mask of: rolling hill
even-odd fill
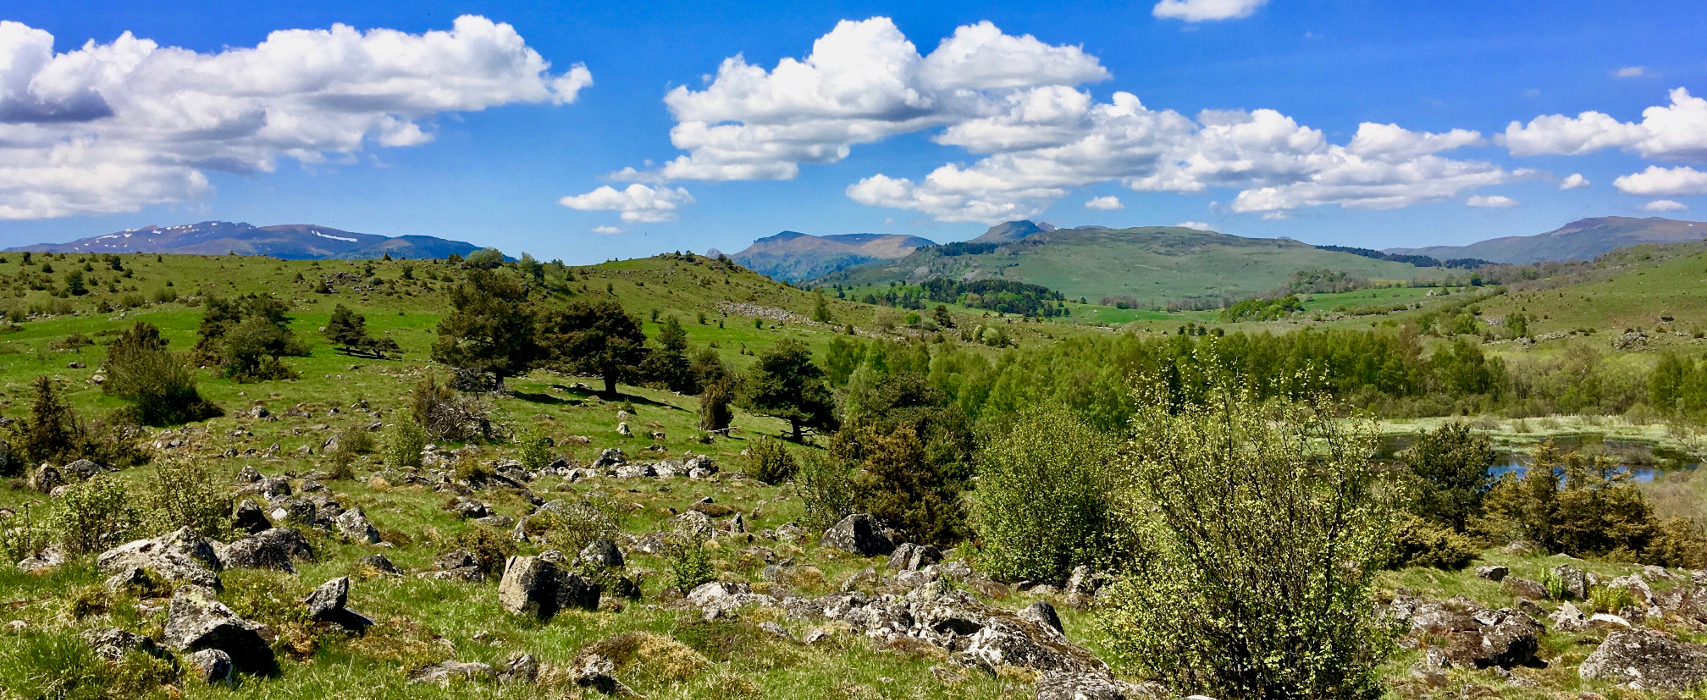
[[[921,247],[935,245],[932,241],[917,236],[868,233],[818,236],[791,231],[785,231],[771,236],[758,239],[746,249],[730,257],[738,264],[775,279],[793,282],[821,276],[877,260],[888,260],[904,257]]]
[[[1141,305],[1159,305],[1189,297],[1242,297],[1273,290],[1299,270],[1333,269],[1375,279],[1402,280],[1446,274],[1440,270],[1321,249],[1289,239],[1248,238],[1182,227],[1146,227],[1117,229],[1089,226],[1062,230],[1030,221],[1001,223],[972,241],[922,248],[905,257],[843,270],[812,280],[817,285],[880,286],[895,282],[914,284],[933,278],[972,279],[1006,279],[1045,286],[1075,298],[1130,297]]]
[[[1577,220],[1553,231],[1529,236],[1511,236],[1491,239],[1464,246],[1441,246],[1387,249],[1389,253],[1426,255],[1441,259],[1456,258],[1476,258],[1502,263],[1523,264],[1545,261],[1589,260],[1618,248],[1646,243],[1679,243],[1707,239],[1707,222],[1692,222],[1661,218],[1600,217]]]
[[[165,227],[149,226],[61,243],[44,243],[7,249],[13,251],[83,253],[158,253],[220,255],[231,253],[266,256],[284,259],[356,259],[379,258],[389,253],[394,258],[442,258],[451,254],[466,255],[480,247],[470,243],[427,236],[405,236],[393,237],[344,231],[321,226],[302,224],[263,226],[259,227],[246,223],[210,221]]]

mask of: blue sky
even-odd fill
[[[1604,215],[1698,217],[1707,200],[1707,15],[1698,3],[1508,2],[1391,3],[1315,0],[1167,0],[1155,3],[747,3],[726,7],[658,2],[588,5],[483,2],[337,3],[19,3],[1,12],[0,137],[0,247],[208,219],[324,225],[367,233],[439,235],[580,263],[673,250],[740,249],[754,238],[789,229],[820,234],[879,231],[959,241],[1004,218],[1033,217],[1060,225],[1203,225],[1227,233],[1375,247],[1457,243],[1548,230],[1575,218]],[[268,41],[278,29],[326,30],[339,23],[359,31],[306,33],[291,41]],[[698,125],[714,136],[672,139],[672,129]],[[718,66],[738,55],[745,67],[722,77]],[[114,44],[125,31],[155,47]],[[1572,174],[1588,184],[1561,189]]]

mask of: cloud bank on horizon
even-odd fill
[[[133,211],[149,205],[197,199],[211,190],[207,171],[238,173],[272,172],[283,157],[309,164],[353,156],[368,146],[405,147],[432,140],[431,120],[440,113],[476,111],[513,103],[568,104],[593,81],[587,68],[578,64],[559,74],[508,25],[477,16],[457,17],[450,30],[410,34],[388,29],[362,31],[340,24],[325,30],[276,30],[257,46],[204,53],[161,45],[127,32],[107,45],[90,41],[74,51],[55,54],[51,33],[11,21],[0,21],[0,219],[33,219]]]
[[[939,221],[991,223],[1035,216],[1075,188],[1114,182],[1136,192],[1202,193],[1216,187],[1235,190],[1229,210],[1279,219],[1301,208],[1393,209],[1462,197],[1467,207],[1506,208],[1518,205],[1511,197],[1472,191],[1544,175],[1537,170],[1445,155],[1458,149],[1490,145],[1480,131],[1456,128],[1437,134],[1389,123],[1363,122],[1346,143],[1332,143],[1323,132],[1272,109],[1198,111],[1196,115],[1147,108],[1136,94],[1117,90],[1104,102],[1083,86],[1111,78],[1109,70],[1077,46],[1047,44],[1029,35],[1009,35],[987,21],[960,27],[928,54],[922,54],[888,17],[843,21],[816,41],[804,59],[784,58],[770,71],[736,56],[726,59],[701,90],[677,86],[664,100],[675,120],[670,142],[685,153],[653,170],[622,169],[610,178],[645,183],[793,179],[805,165],[836,163],[856,146],[920,131],[936,143],[960,148],[977,161],[945,164],[921,176],[877,172],[846,186],[846,196],[868,206],[915,211]],[[1649,107],[1640,122],[1623,122],[1600,112],[1536,117],[1526,124],[1514,121],[1491,141],[1513,156],[1580,155],[1614,147],[1652,159],[1707,161],[1707,102],[1680,87],[1670,92],[1671,105]],[[1618,191],[1639,196],[1707,194],[1707,175],[1688,168],[1651,169],[1617,179]],[[1195,22],[1249,17],[1263,0],[1165,0],[1155,6],[1155,16]],[[1561,189],[1585,188],[1589,181],[1576,173],[1562,180]],[[1109,198],[1094,198],[1086,208],[1112,210]]]

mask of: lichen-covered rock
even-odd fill
[[[1631,688],[1653,692],[1664,691],[1680,693],[1701,687],[1707,680],[1707,646],[1679,641],[1659,631],[1642,629],[1627,629],[1613,632],[1579,667],[1579,675],[1584,679],[1616,682]]]
[[[226,566],[236,568],[269,568],[295,573],[294,561],[314,561],[315,555],[309,542],[301,532],[292,528],[273,528],[229,544],[220,551],[220,557]]]
[[[612,569],[622,568],[625,563],[624,557],[621,551],[614,542],[606,539],[599,539],[590,543],[580,551],[577,560],[599,568]]]
[[[218,600],[215,592],[209,588],[192,584],[180,587],[172,596],[164,632],[165,646],[178,651],[199,651],[205,649],[217,649],[226,653],[238,669],[254,672],[268,670],[274,663],[273,654],[267,639],[270,633],[264,626],[241,618]]]
[[[910,543],[902,543],[892,552],[887,563],[887,568],[898,569],[905,571],[916,571],[924,567],[941,561],[942,556],[940,550],[933,546]]]
[[[252,501],[244,499],[237,504],[232,517],[232,526],[235,531],[256,534],[263,532],[273,527],[264,510]]]
[[[1497,582],[1502,581],[1509,573],[1509,568],[1502,565],[1496,565],[1492,566],[1483,566],[1479,567],[1474,571],[1477,577]]]
[[[230,684],[235,665],[233,659],[227,652],[217,649],[204,649],[187,655],[182,665],[187,676],[207,684],[223,683]]]
[[[97,566],[104,573],[110,575],[120,574],[134,568],[150,570],[168,581],[189,583],[214,588],[221,587],[218,572],[223,569],[223,561],[211,544],[187,526],[172,533],[153,539],[133,541],[102,553],[97,558]]]
[[[478,662],[458,662],[451,659],[440,663],[416,669],[410,676],[410,683],[429,683],[447,687],[454,681],[493,680],[496,672],[487,664]]]
[[[505,571],[499,585],[499,603],[511,613],[531,615],[542,620],[549,619],[562,609],[571,608],[596,611],[601,593],[601,586],[564,570],[553,563],[539,557],[513,556],[506,561]]]
[[[371,544],[378,544],[380,540],[380,533],[369,521],[361,508],[357,507],[344,512],[336,517],[334,521],[340,532],[354,540]]]
[[[82,632],[81,637],[96,656],[111,661],[118,661],[125,652],[134,650],[157,657],[163,657],[168,653],[151,638],[120,629],[112,628],[94,628]]]
[[[847,516],[824,533],[820,541],[821,546],[834,548],[861,556],[882,556],[891,554],[897,548],[892,539],[892,533],[870,514],[858,513]]]

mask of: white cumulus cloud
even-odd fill
[[[1590,182],[1580,173],[1573,173],[1565,178],[1559,185],[1559,189],[1564,190],[1576,189],[1589,186]]]
[[[1469,197],[1466,201],[1466,205],[1471,207],[1480,208],[1494,208],[1499,209],[1510,208],[1518,206],[1519,202],[1509,197],[1500,195],[1477,195]]]
[[[1117,197],[1111,196],[1094,197],[1083,204],[1086,209],[1109,211],[1124,209],[1124,205]]]
[[[1621,193],[1647,197],[1681,196],[1707,194],[1707,172],[1696,170],[1690,167],[1663,168],[1656,166],[1650,166],[1642,172],[1618,177],[1613,184]]]
[[[604,225],[600,225],[595,227],[591,230],[595,233],[604,234],[616,234],[621,233],[625,230],[617,226]]]
[[[1188,22],[1215,21],[1248,17],[1268,1],[1266,0],[1162,0],[1153,7],[1152,13],[1154,17],[1166,19],[1177,19]]]
[[[508,25],[475,16],[462,16],[448,30],[411,34],[389,29],[360,30],[340,24],[324,30],[277,30],[253,48],[228,48],[212,54],[161,45],[126,32],[110,43],[87,42],[75,50],[55,54],[52,34],[14,21],[0,21],[0,218],[25,219],[132,211],[148,205],[199,198],[211,189],[206,172],[271,172],[282,157],[310,164],[357,152],[372,144],[391,148],[429,142],[431,121],[438,113],[476,111],[511,103],[569,103],[592,79],[581,64],[559,74]]]
[[[1663,199],[1648,202],[1643,207],[1644,210],[1652,212],[1671,212],[1687,210],[1689,208],[1684,204],[1676,201]]]
[[[1619,148],[1650,158],[1707,161],[1707,99],[1692,96],[1687,89],[1679,87],[1669,92],[1671,105],[1650,107],[1644,110],[1642,122],[1622,122],[1607,114],[1593,111],[1584,112],[1575,117],[1548,115],[1537,117],[1526,124],[1511,122],[1499,140],[1516,156],[1587,154],[1608,148]]]
[[[1190,221],[1185,221],[1175,225],[1176,227],[1194,229],[1204,231],[1214,231],[1210,224],[1204,222]]]
[[[580,195],[566,196],[558,200],[560,204],[569,208],[586,211],[618,211],[622,220],[628,222],[653,223],[675,221],[679,218],[678,208],[695,202],[686,189],[661,186],[656,188],[635,182],[620,190],[607,185]]]
[[[856,146],[902,134],[924,132],[937,144],[960,148],[978,159],[949,163],[923,174],[874,173],[845,188],[848,197],[866,205],[917,211],[941,221],[991,223],[1036,215],[1076,187],[1113,182],[1139,192],[1203,192],[1210,188],[1236,188],[1233,211],[1266,213],[1319,205],[1380,209],[1457,197],[1466,190],[1507,181],[1520,175],[1488,162],[1448,158],[1443,153],[1485,143],[1482,133],[1459,128],[1431,134],[1391,124],[1363,123],[1348,143],[1334,144],[1320,131],[1272,109],[1203,111],[1195,116],[1149,108],[1133,93],[1117,91],[1102,102],[1082,86],[1110,76],[1096,59],[1075,46],[1047,44],[1033,37],[1007,35],[988,22],[960,27],[929,54],[921,54],[888,18],[843,22],[816,41],[805,59],[785,58],[769,71],[735,56],[725,60],[703,89],[675,88],[665,98],[676,121],[671,141],[686,153],[656,169],[613,172],[617,180],[653,184],[685,179],[718,180],[794,177],[802,164],[837,162]]]

